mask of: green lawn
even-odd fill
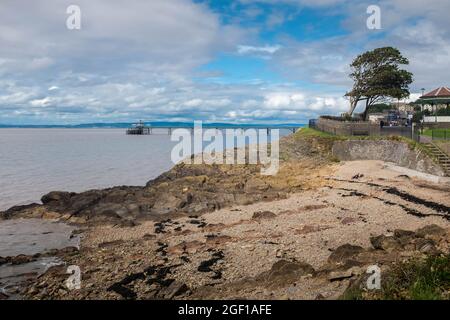
[[[425,131],[424,129],[423,135],[430,136],[430,137],[433,136],[439,138],[446,138],[450,140],[450,129],[436,129],[430,130],[432,129],[426,129]]]

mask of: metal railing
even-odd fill
[[[450,129],[433,129],[432,128],[431,133],[432,140],[450,140]]]

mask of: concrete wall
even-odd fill
[[[411,150],[408,144],[402,142],[386,140],[379,140],[375,141],[371,140],[347,140],[345,141],[337,141],[333,144],[332,151],[333,155],[342,161],[365,160],[379,160],[387,162],[391,162],[403,167],[439,176],[445,176],[445,174],[441,167],[433,162],[422,150]]]
[[[380,135],[380,128],[379,124],[368,122],[363,121],[359,122],[341,121],[322,118],[319,118],[316,123],[317,128],[322,131],[337,135],[353,136],[354,135]]]

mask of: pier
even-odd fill
[[[126,132],[127,135],[145,135],[162,134],[166,134],[171,135],[173,130],[180,129],[186,129],[191,130],[192,134],[194,131],[194,126],[178,126],[156,125],[147,125],[141,121],[140,122],[127,129]],[[284,130],[288,130],[294,133],[299,129],[303,127],[299,125],[287,126],[289,125],[213,125],[203,124],[203,129],[206,130],[210,129],[223,130],[229,129],[234,130],[240,130],[244,131],[248,129],[265,130],[269,136],[272,129]]]

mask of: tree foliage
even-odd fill
[[[366,107],[363,113],[366,118],[367,112],[372,105],[385,101],[390,98],[401,99],[410,96],[409,87],[413,80],[412,73],[400,68],[403,65],[409,65],[408,59],[402,56],[398,49],[391,47],[383,47],[366,52],[360,55],[352,62],[351,66],[352,72],[350,76],[354,82],[352,90],[345,95],[349,97],[351,106],[348,114],[352,115],[359,101],[365,101]]]

